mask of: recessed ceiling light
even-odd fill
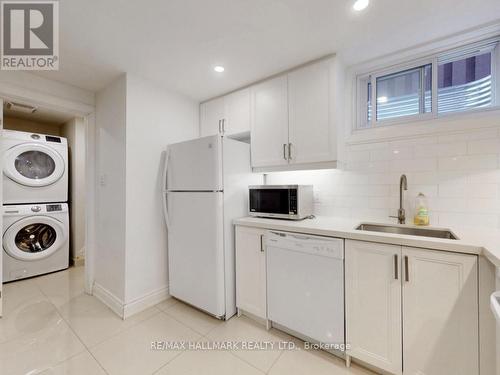
[[[356,11],[360,11],[366,8],[369,4],[369,0],[356,0],[353,5],[353,9]]]
[[[221,73],[225,71],[225,68],[222,66],[215,66],[214,69],[215,72]]]

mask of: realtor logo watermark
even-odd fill
[[[58,1],[39,0],[41,1],[0,1],[1,36],[0,59],[0,69],[5,70],[58,70],[59,66],[59,5]]]

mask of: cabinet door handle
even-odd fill
[[[226,120],[224,119],[220,120],[222,121],[222,134],[226,133],[225,132],[225,124]]]
[[[398,262],[399,264],[399,258],[397,254],[394,254],[394,276],[395,280],[398,280],[399,278],[399,267]]]
[[[221,120],[218,121],[218,125],[219,135],[221,132]]]
[[[284,160],[288,160],[287,157],[286,150],[287,144],[283,144],[283,156]]]
[[[409,282],[409,260],[408,256],[406,256],[404,257],[405,267],[405,281],[408,282]]]
[[[263,239],[264,235],[261,234],[260,237],[260,251],[263,252],[264,252]]]
[[[292,158],[292,143],[289,143],[288,146],[288,160],[291,160]]]

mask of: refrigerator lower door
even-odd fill
[[[225,312],[224,255],[223,228],[223,192],[168,192],[169,227],[168,234],[169,289],[171,295],[211,314],[218,317],[223,317]]]
[[[211,136],[169,145],[168,150],[167,186],[167,190],[172,191],[218,191],[223,190],[222,159],[222,140],[220,136]]]

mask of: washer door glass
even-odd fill
[[[55,229],[49,225],[40,223],[34,223],[36,224],[31,224],[24,227],[15,235],[15,244],[21,251],[29,253],[36,253],[45,251],[51,247],[55,243],[57,236]]]
[[[35,151],[26,151],[18,155],[15,160],[14,164],[17,171],[23,176],[27,178],[34,179],[41,179],[49,177],[53,173],[55,169],[55,163],[52,157],[45,153],[40,151]]]
[[[6,253],[10,256],[22,261],[32,261],[47,258],[66,244],[68,236],[67,229],[62,222],[52,217],[41,215],[36,215],[23,218],[10,225],[4,233],[3,240],[3,247]]]
[[[6,151],[4,159],[4,174],[12,180],[22,185],[33,187],[40,187],[47,186],[56,182],[64,175],[65,167],[65,162],[63,158],[55,149],[42,144],[30,143],[26,143],[12,147]]]

